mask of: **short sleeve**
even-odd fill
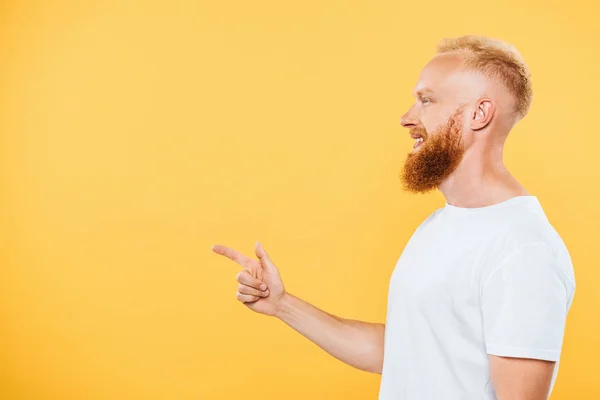
[[[482,288],[481,300],[485,345],[488,354],[510,357],[529,358],[557,361],[561,351],[567,313],[574,290],[574,284],[561,268],[554,256],[552,249],[543,242],[523,247],[510,255],[489,275]]]

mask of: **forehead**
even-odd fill
[[[425,65],[421,72],[417,83],[415,87],[415,93],[430,91],[440,94],[441,93],[459,90],[460,86],[464,86],[464,76],[466,72],[463,68],[463,60],[457,53],[444,53],[437,55]]]

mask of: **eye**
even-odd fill
[[[423,104],[429,104],[431,101],[431,99],[427,98],[422,98],[421,101]]]

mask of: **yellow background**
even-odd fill
[[[380,376],[358,371],[337,361],[279,321],[251,312],[235,299],[237,265],[211,252],[211,245],[220,242],[252,256],[255,241],[260,240],[279,267],[289,291],[336,315],[383,323],[389,276],[408,238],[423,219],[444,202],[439,193],[416,197],[401,191],[398,175],[412,143],[398,119],[412,102],[411,92],[421,68],[430,58],[440,37],[476,33],[502,38],[516,45],[532,69],[535,93],[532,111],[510,136],[505,153],[506,164],[541,203],[572,254],[578,288],[568,320],[561,367],[552,399],[599,399],[597,361],[600,356],[599,273],[600,201],[599,118],[598,4],[592,1],[477,2],[283,1],[4,1],[0,6],[0,399],[377,399]]]

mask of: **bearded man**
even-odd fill
[[[278,318],[338,359],[361,370],[382,374],[379,400],[470,400],[547,399],[555,383],[562,346],[566,317],[574,297],[575,281],[570,255],[563,241],[548,220],[537,197],[529,193],[503,165],[503,148],[509,132],[528,112],[532,99],[532,87],[529,69],[516,49],[501,41],[479,36],[466,36],[440,41],[437,55],[422,69],[414,94],[415,102],[400,120],[415,142],[400,177],[405,190],[419,194],[439,189],[445,197],[445,205],[432,212],[416,229],[406,245],[391,275],[385,325],[336,317],[317,308],[286,291],[277,268],[260,243],[255,246],[257,261],[225,246],[215,245],[212,250],[241,264],[244,268],[237,276],[238,286],[237,299],[254,311]]]

